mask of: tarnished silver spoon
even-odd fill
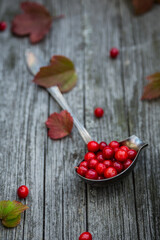
[[[84,181],[87,183],[97,186],[103,186],[114,182],[119,180],[123,177],[127,175],[132,170],[136,163],[140,153],[142,149],[148,145],[148,144],[139,139],[137,136],[133,135],[124,140],[121,141],[120,144],[136,150],[137,152],[136,158],[135,158],[130,166],[125,170],[114,177],[108,179],[96,180],[87,179],[78,174],[76,170],[75,170],[77,175]],[[54,87],[47,88],[47,90],[50,94],[58,103],[62,108],[63,109],[68,111],[71,115],[73,117],[74,123],[78,130],[82,138],[86,144],[91,141],[92,141],[92,139],[90,135],[84,127],[79,121],[73,113],[62,94],[57,86],[52,86]],[[48,65],[49,64],[42,60],[41,56],[40,56],[29,49],[28,48],[25,52],[25,56],[27,65],[30,72],[34,75],[39,71],[40,67]]]

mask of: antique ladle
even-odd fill
[[[77,175],[84,181],[87,183],[97,186],[104,186],[110,183],[112,183],[119,180],[130,173],[134,167],[136,163],[140,153],[142,149],[148,145],[148,144],[139,139],[137,136],[133,135],[122,141],[121,140],[120,144],[136,150],[137,154],[131,165],[126,169],[125,170],[114,177],[106,179],[99,180],[95,180],[87,179],[84,177],[78,174],[76,170],[75,170]],[[58,103],[62,108],[63,109],[68,111],[71,115],[73,117],[74,123],[78,130],[82,138],[86,144],[91,141],[93,140],[90,135],[84,127],[79,121],[73,113],[62,94],[57,86],[52,86],[54,87],[47,88],[47,90],[50,94]],[[43,59],[28,48],[25,52],[25,56],[27,65],[30,72],[34,75],[39,71],[40,67],[49,65],[45,61],[41,60]]]

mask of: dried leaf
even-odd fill
[[[36,43],[43,39],[48,32],[50,30],[53,19],[52,17],[46,8],[42,5],[38,3],[34,2],[22,2],[21,5],[21,7],[24,13],[23,13],[19,15],[15,16],[12,22],[12,32],[17,35],[20,36],[30,35],[30,40],[32,43]]]
[[[160,97],[160,73],[156,73],[147,77],[147,79],[151,82],[144,87],[144,91],[141,99],[144,100],[150,100],[155,99]]]
[[[49,66],[41,67],[39,71],[35,76],[33,81],[37,84],[44,87],[49,88],[49,87],[57,85],[60,89],[62,93],[67,92],[73,88],[76,84],[77,80],[77,74],[76,74],[74,65],[72,61],[64,56],[59,56],[57,55],[52,57],[51,62]]]
[[[21,218],[21,216],[20,214],[27,209],[28,209],[28,206],[24,205],[20,202],[16,201],[12,201],[8,200],[9,201],[3,200],[5,201],[0,201],[0,219],[2,220],[2,224],[7,227],[13,227],[17,226],[20,222]]]
[[[70,134],[71,131],[73,127],[73,119],[68,111],[64,110],[59,113],[55,113],[51,114],[46,122],[46,125],[49,130],[48,134],[51,139],[60,139]]]
[[[132,0],[135,11],[135,12],[137,15],[142,14],[146,12],[152,8],[154,1],[155,0]]]

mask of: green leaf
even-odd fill
[[[155,99],[160,97],[160,73],[158,73],[160,72],[156,73],[147,77],[147,79],[151,82],[144,87],[144,91],[141,99],[144,100],[150,100]]]
[[[55,86],[57,85],[63,93],[66,92],[70,91],[76,84],[77,80],[77,74],[76,74],[74,65],[72,61],[64,56],[59,56],[57,55],[52,57],[51,62],[49,66],[41,67],[39,71],[36,75],[33,81],[37,84],[43,87],[49,88],[50,87]]]
[[[20,202],[14,200],[14,201],[7,200],[9,201],[3,200],[5,201],[0,201],[0,219],[2,219],[2,224],[7,227],[13,227],[17,226],[20,222],[21,216],[20,214],[27,209],[28,209],[28,206],[24,205]]]

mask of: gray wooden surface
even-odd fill
[[[24,202],[30,207],[22,216],[22,220],[19,226],[13,229],[7,229],[0,225],[0,240],[77,240],[81,232],[88,230],[93,234],[93,240],[160,240],[160,145],[159,141],[160,133],[160,100],[149,102],[140,101],[143,87],[146,83],[145,76],[160,70],[160,6],[155,6],[151,12],[139,17],[133,15],[129,0],[118,1],[114,0],[53,0],[41,1],[52,13],[65,14],[65,18],[54,23],[51,31],[41,43],[31,46],[27,38],[15,38],[10,31],[10,24],[13,17],[19,10],[19,1],[0,0],[0,19],[6,20],[8,24],[7,30],[0,34],[0,173],[0,200],[11,200],[18,199],[16,191],[20,185],[26,184],[31,192]],[[133,172],[120,183],[104,188],[96,188],[86,185],[75,175],[74,167],[82,159],[85,152],[85,145],[74,126],[71,136],[62,140],[52,141],[47,136],[47,131],[44,123],[50,113],[61,110],[45,90],[37,86],[31,82],[32,78],[26,67],[24,60],[24,51],[29,47],[42,54],[46,61],[54,54],[62,54],[70,58],[74,61],[78,75],[78,84],[73,90],[65,95],[74,112],[90,133],[94,139],[99,141],[104,140],[108,142],[114,139],[120,140],[130,135],[135,134],[149,143],[148,149],[143,152]],[[111,60],[108,55],[111,46],[117,46],[120,50],[120,54],[117,60]],[[105,114],[102,119],[94,119],[93,110],[97,105],[104,108]]]

